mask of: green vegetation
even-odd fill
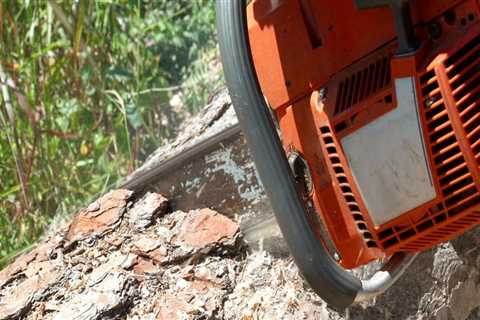
[[[35,242],[56,214],[67,214],[81,205],[135,168],[141,160],[172,135],[179,121],[198,110],[205,102],[209,94],[220,83],[216,47],[213,0],[158,0],[154,1],[130,0],[105,1],[83,0],[61,2],[54,0],[0,0],[0,230],[0,268],[11,256]],[[170,103],[174,94],[184,107]]]

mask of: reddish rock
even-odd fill
[[[226,240],[234,238],[239,231],[239,226],[237,223],[213,210],[209,209],[200,209],[202,210],[190,211],[186,218],[182,223],[177,239],[179,242],[195,248],[199,248],[220,243]]]
[[[111,230],[120,220],[126,207],[127,201],[134,192],[123,189],[119,189],[108,193],[96,201],[87,208],[80,211],[71,223],[68,230],[65,240],[70,243],[85,239],[93,235],[102,235]]]
[[[185,297],[173,294],[166,294],[161,297],[157,304],[157,320],[177,320],[190,319],[189,315],[195,315],[195,309],[186,301]]]
[[[176,292],[174,294],[170,293],[161,296],[156,306],[157,314],[157,320],[176,320],[204,318],[211,318],[221,307],[223,297],[225,293],[222,289],[209,282],[196,280],[190,282],[186,281],[177,284]]]
[[[147,235],[142,235],[135,239],[133,245],[138,251],[139,251],[143,253],[147,253],[151,251],[156,249],[161,246],[162,242]]]
[[[29,310],[32,304],[38,299],[43,297],[46,290],[51,289],[51,286],[57,283],[62,274],[59,270],[59,266],[51,262],[43,264],[39,269],[37,274],[33,274],[33,270],[30,277],[25,280],[15,287],[8,296],[0,302],[0,319],[16,319]]]
[[[133,269],[136,274],[155,274],[159,272],[160,268],[152,262],[152,260],[146,258],[140,257],[138,257],[137,260],[136,264],[134,265]]]
[[[42,262],[47,261],[49,256],[53,250],[57,248],[59,244],[59,240],[57,237],[53,237],[46,240],[39,244],[38,246],[27,253],[21,255],[17,258],[9,265],[3,269],[0,273],[0,289],[5,285],[12,281],[16,276],[22,273],[27,269],[29,265],[32,265],[32,262]]]
[[[167,261],[168,252],[166,248],[162,245],[162,241],[151,237],[147,235],[142,235],[136,239],[133,244],[133,252],[139,255],[150,259],[159,264],[163,263]]]
[[[162,264],[168,261],[168,254],[167,250],[163,247],[160,247],[148,253],[148,257],[150,257],[154,262]]]
[[[129,290],[132,285],[132,279],[122,271],[116,271],[107,274],[101,281],[94,286],[89,287],[85,291],[78,295],[74,296],[71,300],[60,306],[59,311],[52,319],[56,320],[72,319],[83,320],[105,319],[108,314],[126,304],[130,300]]]

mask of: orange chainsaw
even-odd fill
[[[333,307],[344,308],[355,302],[365,301],[382,293],[397,279],[419,253],[462,234],[480,224],[480,0],[217,0],[218,33],[225,76],[236,112],[264,187],[273,207],[279,225],[299,268],[314,291]],[[383,262],[383,266],[368,279],[359,279],[350,270],[375,261]]]

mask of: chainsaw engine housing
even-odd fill
[[[306,161],[313,186],[305,197],[305,203],[312,203],[315,210],[309,211],[309,223],[322,239],[322,225],[326,226],[339,258],[338,262],[346,268],[353,268],[398,252],[419,252],[455,237],[480,223],[480,55],[480,0],[426,0],[409,1],[415,48],[409,52],[399,52],[398,32],[395,28],[393,11],[387,7],[362,8],[359,0],[255,0],[246,7],[250,47],[259,83],[278,122],[286,154],[299,154]]]

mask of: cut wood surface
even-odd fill
[[[329,309],[304,283],[288,253],[274,220],[272,210],[259,181],[232,109],[228,95],[223,91],[216,96],[203,112],[184,126],[176,140],[156,152],[117,189],[88,204],[63,226],[48,236],[29,252],[19,257],[0,272],[0,319],[290,319],[440,319],[469,320],[480,319],[480,257],[479,253],[480,235],[478,228],[453,241],[421,254],[397,284],[376,300],[339,313]]]

